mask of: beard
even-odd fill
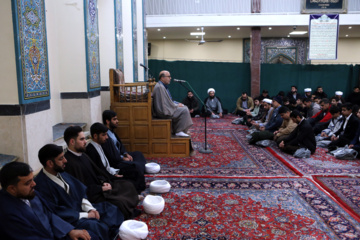
[[[35,190],[34,192],[34,188],[33,191],[30,193],[26,195],[18,194],[17,197],[20,198],[30,200],[34,199],[34,198],[36,195]]]
[[[60,166],[59,166],[55,164],[53,170],[59,173],[62,173],[66,170]]]
[[[117,125],[112,123],[111,121],[109,125],[110,130],[116,129],[117,127]]]
[[[82,153],[86,151],[85,145],[84,147],[79,146],[81,147],[75,147],[76,152]]]

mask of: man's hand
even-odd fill
[[[72,230],[68,233],[69,237],[73,240],[77,240],[81,239],[86,240],[90,240],[91,238],[89,233],[85,230],[80,230],[74,229]]]
[[[127,154],[125,156],[124,154],[123,160],[128,161],[133,161],[133,159],[131,155]]]
[[[280,131],[276,130],[278,131],[274,131],[273,134],[275,135]]]
[[[331,141],[334,141],[338,139],[334,134],[331,138]]]
[[[88,218],[95,218],[99,220],[100,218],[99,212],[95,210],[90,210],[88,213]]]
[[[321,135],[321,137],[328,137],[328,135],[324,132],[322,132]]]
[[[281,141],[279,145],[280,148],[284,148],[285,144],[284,145],[284,141]]]
[[[180,104],[179,102],[178,107],[184,107],[184,106],[181,102]]]
[[[112,188],[110,184],[108,183],[103,183],[102,189],[103,191],[107,191],[112,190]]]
[[[353,143],[352,145],[351,143],[348,147],[349,149],[354,147]]]
[[[218,116],[223,117],[223,114],[221,113],[218,114],[220,115]]]
[[[113,176],[120,178],[124,177],[123,176],[123,175],[116,174]]]
[[[193,113],[194,111],[194,109],[189,110],[190,113]]]

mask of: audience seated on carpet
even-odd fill
[[[296,101],[297,99],[301,99],[301,95],[297,92],[298,90],[296,86],[291,86],[291,90],[292,91],[288,92],[287,96],[289,99],[290,102],[292,99]]]
[[[322,86],[318,86],[315,92],[314,91],[314,95],[320,99],[323,99],[328,97],[327,95],[323,90]]]
[[[33,171],[28,164],[20,162],[11,162],[2,167],[0,171],[0,181],[2,188],[0,191],[0,227],[1,239],[13,240],[18,239],[37,239],[41,240],[50,239],[75,239],[92,240],[99,239],[95,234],[84,230],[76,230],[74,226],[62,219],[50,210],[45,200],[34,189],[36,185],[33,178]]]
[[[251,112],[254,108],[255,107],[253,99],[249,96],[248,97],[247,92],[243,92],[241,96],[238,99],[236,104],[236,108],[234,112],[236,116],[237,115],[242,117],[244,116]]]
[[[110,203],[104,202],[92,204],[87,200],[86,193],[86,186],[66,172],[64,172],[67,161],[63,152],[63,148],[54,144],[47,144],[39,150],[38,156],[43,168],[35,178],[36,184],[35,189],[40,192],[53,212],[77,228],[89,230],[94,233],[102,239],[107,240],[112,240],[117,236],[119,228],[124,218],[122,214],[118,208]]]
[[[194,116],[200,115],[200,113],[198,101],[194,95],[192,91],[188,91],[187,95],[188,96],[183,99],[182,104],[183,104],[188,107],[191,117],[196,117]]]
[[[271,115],[268,121],[265,126],[265,130],[272,132],[276,131],[281,125],[283,120],[282,119],[278,112],[281,106],[282,100],[280,97],[274,97],[272,101],[273,111],[270,115]]]
[[[97,203],[107,201],[117,206],[124,216],[125,220],[135,217],[140,214],[139,210],[135,209],[139,201],[139,197],[135,188],[131,182],[124,180],[120,178],[115,181],[116,177],[109,177],[110,174],[99,169],[93,161],[85,154],[86,148],[86,141],[84,133],[80,126],[69,126],[64,133],[64,139],[68,147],[65,157],[68,161],[65,170],[67,172],[87,186],[87,196],[90,202]]]
[[[359,120],[354,113],[353,115],[352,112],[352,107],[351,103],[346,103],[342,105],[342,111],[341,111],[344,118],[344,122],[339,130],[335,132],[333,136],[331,136],[331,142],[328,147],[329,151],[335,150],[338,147],[343,147],[346,145],[350,144],[350,143],[354,138],[356,134],[357,130],[359,126]]]
[[[268,114],[268,112],[271,107],[272,100],[270,99],[265,98],[262,102],[259,110],[258,114],[250,119],[249,117],[247,120],[246,125],[250,127],[251,127],[253,124],[255,128],[258,124],[259,123],[264,123]]]
[[[284,135],[288,135],[296,126],[296,124],[290,123],[289,118],[290,120],[290,110],[286,107],[280,107],[278,113],[278,114],[283,120],[281,125],[279,129],[273,132],[266,130],[265,131],[265,126],[259,128],[260,132],[256,132],[252,133],[252,137],[249,142],[250,144],[254,144],[259,141],[264,140],[277,140],[280,136],[280,138]]]
[[[204,103],[206,107],[205,111],[204,109],[206,115],[211,117],[212,118],[218,118],[223,117],[223,110],[220,98],[216,96],[215,95],[215,89],[213,88],[209,88],[207,92],[209,96],[204,100]]]
[[[322,132],[321,131],[327,127],[329,122],[332,117],[330,113],[330,104],[328,99],[323,99],[320,101],[321,111],[316,114],[310,118],[308,119],[310,124],[313,128],[314,134],[318,134]]]
[[[159,80],[155,86],[152,93],[153,101],[153,112],[155,117],[163,119],[172,119],[172,131],[176,136],[181,137],[189,137],[187,133],[188,130],[193,124],[190,113],[188,108],[181,103],[172,100],[172,98],[168,86],[171,80],[170,71],[162,70],[159,75]]]
[[[332,117],[327,128],[321,131],[321,137],[323,137],[326,139],[330,139],[341,127],[343,123],[344,118],[343,117],[341,114],[341,110],[339,107],[335,106],[331,106],[330,109],[330,113]]]
[[[333,106],[338,106],[341,110],[341,105],[343,104],[338,103],[338,101],[336,97],[334,96],[330,98],[330,104]]]
[[[144,178],[146,160],[143,154],[139,151],[128,152],[125,147],[121,140],[115,131],[118,126],[118,120],[117,116],[115,112],[111,110],[105,110],[102,115],[103,124],[110,130],[107,131],[108,139],[105,143],[101,144],[101,146],[109,162],[111,167],[120,169],[122,175],[123,173],[125,176],[128,169],[130,172],[137,171],[136,177],[137,175],[139,189],[145,189],[145,176]]]
[[[261,102],[256,98],[254,100],[254,109],[251,111],[246,111],[246,115],[243,116],[243,123],[244,125],[248,123],[246,122],[249,122],[249,118],[250,119],[258,115],[260,111],[260,108],[263,106],[259,103]]]
[[[298,149],[302,148],[306,148],[310,150],[311,154],[313,154],[316,150],[316,142],[313,130],[310,124],[309,123],[298,111],[294,110],[295,111],[291,112],[290,117],[294,123],[298,124],[296,128],[291,132],[289,136],[282,141],[279,145],[279,148],[283,151],[290,154],[294,154]]]
[[[270,97],[268,93],[268,92],[269,91],[264,89],[262,92],[262,93],[258,98],[260,102],[264,99],[266,98],[270,99]]]
[[[90,128],[91,135],[92,139],[86,148],[86,153],[90,158],[97,166],[99,168],[103,171],[109,173],[109,178],[113,180],[117,180],[118,178],[122,178],[132,182],[136,189],[139,194],[145,189],[145,184],[144,173],[138,174],[141,173],[137,170],[136,165],[126,165],[120,168],[115,168],[111,166],[110,162],[104,152],[102,146],[105,142],[109,140],[107,135],[108,129],[106,126],[100,123],[94,123]]]

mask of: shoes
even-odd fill
[[[176,133],[175,135],[179,137],[189,137],[191,136],[187,134],[181,131],[181,132]]]

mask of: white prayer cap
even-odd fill
[[[272,100],[267,98],[265,98],[264,97],[263,102],[269,103],[267,104],[272,104]]]
[[[310,88],[306,88],[305,87],[304,92],[311,92],[313,90]]]
[[[342,96],[343,94],[343,92],[341,91],[336,91],[335,94],[336,95]]]
[[[155,196],[150,195],[146,196],[142,204],[145,212],[149,214],[160,214],[163,210],[165,206],[165,202],[163,198],[160,196]]]
[[[145,164],[145,171],[148,173],[156,173],[160,172],[160,165],[156,163],[149,163]]]
[[[150,192],[157,193],[166,193],[170,191],[171,186],[169,182],[165,180],[155,180],[150,183],[150,187],[149,188]]]
[[[127,220],[122,223],[119,229],[119,237],[123,240],[135,240],[146,239],[146,238],[148,234],[148,227],[146,223],[140,221],[132,220]]]
[[[213,91],[215,94],[215,89],[213,88],[209,88],[207,91],[208,95],[209,93],[209,92]]]

